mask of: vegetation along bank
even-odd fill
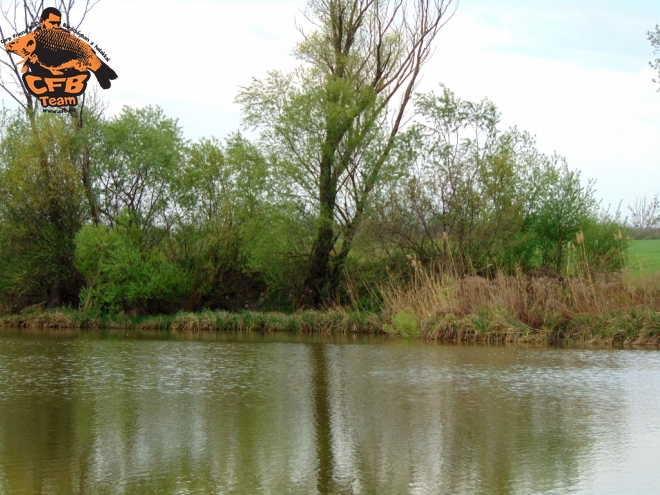
[[[19,111],[3,110],[0,125],[0,310],[3,326],[66,327],[134,327],[194,331],[219,330],[380,332],[437,339],[501,342],[591,342],[657,344],[658,283],[652,275],[641,277],[631,272],[630,235],[619,212],[603,211],[594,196],[594,182],[584,181],[562,156],[541,153],[533,136],[516,128],[502,129],[497,108],[490,100],[464,101],[441,83],[433,93],[413,93],[437,32],[446,21],[449,2],[419,2],[426,14],[394,19],[408,27],[392,36],[393,22],[365,22],[345,9],[323,9],[313,1],[308,12],[320,30],[295,47],[302,66],[290,75],[274,72],[242,89],[237,97],[245,127],[256,131],[252,140],[237,132],[225,139],[186,140],[177,122],[157,107],[125,108],[115,116],[106,116],[101,101],[91,101],[67,114],[39,113],[29,98]],[[372,12],[373,16],[395,15],[385,9]]]

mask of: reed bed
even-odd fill
[[[473,276],[461,277],[427,270],[413,264],[411,278],[405,282],[391,281],[383,291],[383,302],[381,312],[385,331],[395,334],[442,340],[499,342],[562,343],[575,342],[613,344],[660,345],[660,273],[639,278],[629,273],[573,277],[530,277],[520,273],[514,276],[499,274],[492,279]]]

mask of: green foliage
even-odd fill
[[[265,309],[280,309],[293,310],[306,274],[306,263],[311,246],[314,230],[314,221],[306,216],[293,204],[275,205],[245,225],[243,229],[244,238],[243,251],[247,259],[248,269],[253,273],[259,273],[263,280],[265,287],[260,297],[259,305]]]
[[[417,259],[427,264],[432,261],[447,266],[453,258],[451,248],[446,241],[450,235],[461,247],[460,259],[476,254],[472,248],[477,246],[471,242],[473,230],[478,227],[479,219],[472,214],[478,208],[482,198],[477,184],[474,179],[489,152],[492,142],[496,139],[498,115],[495,106],[486,100],[477,104],[462,101],[444,87],[441,95],[430,94],[417,96],[416,111],[423,119],[400,137],[394,157],[402,163],[400,175],[382,188],[373,212],[380,218],[374,230],[383,243],[396,245],[408,252],[413,251]]]
[[[50,306],[76,302],[80,279],[73,265],[74,237],[85,218],[84,201],[79,179],[80,144],[79,137],[61,115],[37,114],[31,121],[25,114],[4,112],[0,126],[3,130],[0,148],[0,301],[11,307],[21,307],[31,304],[46,303]]]
[[[350,160],[333,162],[335,183],[332,216],[322,216],[320,181],[330,180],[320,173],[329,120],[338,125],[351,119],[359,104],[378,105],[348,80],[320,82],[312,69],[300,80],[275,74],[242,93],[249,121],[256,118],[264,133],[256,144],[235,133],[222,141],[213,138],[186,143],[176,122],[157,108],[127,109],[109,119],[91,114],[83,130],[61,115],[4,113],[0,133],[0,308],[10,312],[31,305],[80,305],[91,315],[239,309],[294,310],[313,282],[327,300],[371,310],[383,305],[382,285],[394,278],[404,281],[415,275],[411,263],[443,268],[455,274],[513,272],[551,264],[570,273],[620,270],[630,258],[620,216],[598,214],[591,182],[585,186],[561,157],[540,154],[532,137],[515,129],[499,131],[499,111],[488,99],[477,103],[460,100],[449,90],[418,96],[416,123],[390,141],[384,123],[366,122],[366,113],[352,123],[334,151]],[[403,335],[417,335],[420,325],[409,312],[395,312],[388,331]],[[310,279],[310,266],[325,267],[325,275]],[[319,266],[321,239],[330,250]],[[322,56],[309,45],[305,57]],[[585,239],[576,249],[576,233]],[[99,205],[100,214],[97,222],[93,206]]]
[[[181,268],[166,260],[162,254],[154,249],[146,251],[140,249],[138,228],[116,228],[109,231],[104,226],[87,226],[82,228],[76,237],[76,265],[85,278],[87,285],[81,292],[81,301],[85,309],[100,311],[120,312],[125,310],[150,311],[166,310],[180,306],[184,296],[189,290],[189,284],[185,273]]]
[[[408,337],[417,336],[419,332],[417,317],[410,311],[400,311],[392,319],[392,325],[384,325],[384,330],[388,333]]]
[[[192,288],[184,308],[191,311],[203,307],[244,307],[258,297],[262,289],[261,276],[253,266],[251,244],[266,245],[275,240],[266,238],[255,226],[271,216],[268,198],[273,192],[270,186],[269,164],[257,148],[239,134],[233,134],[224,144],[214,139],[203,139],[188,146],[183,167],[179,175],[180,179],[175,186],[173,199],[177,207],[168,214],[168,221],[172,226],[166,251],[168,256],[186,269]]]
[[[415,3],[404,9],[397,4],[364,2],[357,0],[309,0],[307,13],[315,28],[296,48],[295,53],[304,64],[290,76],[272,71],[265,80],[257,80],[241,91],[237,99],[243,108],[244,124],[261,130],[261,143],[278,154],[281,182],[288,183],[291,198],[315,220],[315,229],[308,256],[307,273],[300,296],[301,306],[317,307],[336,299],[346,263],[374,190],[381,184],[406,109],[421,68],[431,54],[431,43],[440,28],[449,3],[444,1]]]
[[[630,257],[630,245],[625,232],[624,223],[617,211],[615,215],[603,213],[598,217],[589,218],[583,224],[581,229],[584,235],[584,245],[588,263],[591,270],[597,272],[612,272],[619,271],[629,265]]]
[[[554,156],[545,171],[544,178],[544,183],[538,199],[538,207],[533,211],[531,216],[532,228],[539,240],[543,265],[555,265],[557,273],[561,272],[565,256],[564,248],[568,242],[575,241],[578,231],[583,230],[587,224],[593,225],[596,219],[598,205],[594,197],[593,182],[589,182],[585,188],[581,185],[579,172],[571,171],[563,158]]]
[[[415,260],[461,273],[475,272],[490,276],[499,270],[512,272],[520,268],[527,270],[539,265],[553,264],[559,272],[565,260],[564,248],[577,232],[597,224],[593,184],[581,185],[579,172],[571,171],[562,157],[548,157],[539,152],[532,136],[514,129],[502,132],[498,129],[499,115],[496,107],[486,99],[477,103],[462,100],[442,85],[441,93],[420,94],[416,100],[417,113],[421,118],[400,141],[412,166],[380,192],[371,231],[392,252],[391,259],[396,261],[398,252],[415,254]],[[620,258],[604,240],[605,235],[591,255],[599,258],[599,265],[611,270],[620,265],[613,260]]]
[[[143,235],[142,241],[152,245],[158,241],[159,229],[165,223],[164,216],[171,203],[171,186],[176,184],[182,163],[185,142],[175,119],[166,117],[160,108],[148,107],[138,109],[124,107],[119,115],[101,123],[100,128],[101,141],[92,149],[93,161],[92,173],[100,211],[105,222],[112,226],[117,225],[121,215],[126,213],[129,224],[138,226]]]

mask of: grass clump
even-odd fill
[[[417,321],[417,317],[409,311],[402,311],[393,316],[391,325],[385,324],[383,328],[385,332],[401,336],[408,337],[419,335],[419,329]]]

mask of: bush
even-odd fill
[[[132,309],[138,312],[153,311],[173,312],[181,306],[183,297],[189,290],[186,274],[181,268],[170,262],[156,249],[145,251],[141,250],[136,239],[137,231],[129,228],[116,228],[109,231],[103,226],[87,226],[82,228],[76,237],[76,266],[85,278],[87,285],[81,292],[80,299],[86,309],[115,312]]]
[[[412,310],[399,311],[392,319],[392,324],[383,326],[386,332],[408,337],[414,336],[418,335],[420,331],[418,325],[417,317],[412,312]]]

